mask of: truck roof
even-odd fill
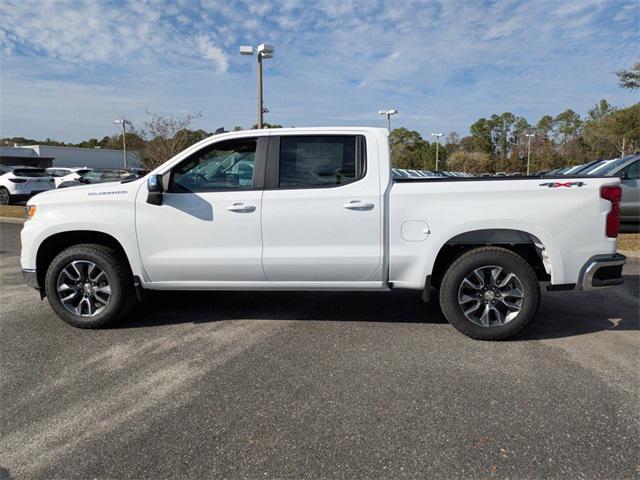
[[[230,132],[225,132],[212,135],[212,137],[217,137],[222,135],[227,136],[267,135],[271,133],[280,134],[321,134],[334,133],[338,134],[343,133],[350,133],[366,131],[387,135],[389,134],[388,129],[379,127],[345,126],[328,126],[326,127],[299,127],[273,128],[242,130]]]

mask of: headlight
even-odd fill
[[[35,216],[36,212],[36,206],[34,205],[27,205],[25,208],[25,220],[27,221],[31,219]]]

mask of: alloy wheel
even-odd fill
[[[458,304],[467,319],[477,325],[484,327],[502,326],[514,320],[522,309],[525,296],[521,281],[515,274],[499,266],[490,265],[477,268],[464,277],[458,291]]]
[[[111,296],[111,288],[109,279],[105,271],[91,261],[85,260],[75,260],[66,265],[61,271],[56,282],[56,288],[58,297],[63,306],[70,312],[76,315],[84,317],[93,317],[99,314],[109,303]]]

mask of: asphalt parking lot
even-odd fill
[[[0,224],[0,268],[2,275],[0,302],[0,477],[17,478],[467,478],[631,478],[640,476],[640,357],[638,260],[627,264],[625,286],[595,293],[573,292],[545,293],[536,323],[513,341],[495,343],[472,341],[448,326],[434,306],[424,306],[415,294],[261,293],[226,292],[154,294],[118,328],[98,331],[77,330],[59,321],[35,291],[23,286],[18,261],[20,225]]]

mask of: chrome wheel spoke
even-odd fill
[[[502,271],[502,267],[497,267],[490,270],[490,285],[493,286],[498,286],[498,279]]]
[[[488,327],[490,322],[489,316],[490,312],[490,308],[488,304],[486,304],[484,309],[479,319],[481,324]]]
[[[475,303],[469,308],[465,310],[464,311],[465,315],[467,315],[477,310],[482,304],[483,303],[479,300],[475,300]]]
[[[514,274],[510,272],[510,273],[507,274],[503,280],[499,283],[497,285],[498,288],[503,288],[507,286],[512,279],[517,278]]]
[[[496,321],[498,325],[503,325],[505,320],[503,315],[500,311],[499,309],[492,305],[491,310],[491,311],[495,316]]]
[[[463,279],[463,285],[466,285],[471,288],[475,290],[481,290],[483,286],[483,282],[479,284],[475,284],[471,282],[468,278],[464,278],[466,279]]]

